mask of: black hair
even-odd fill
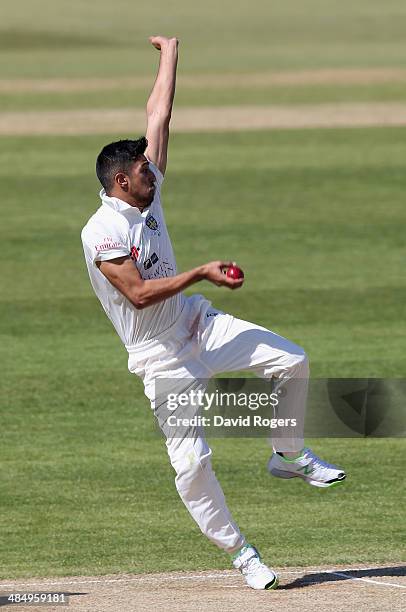
[[[107,193],[113,188],[115,175],[120,172],[128,173],[130,166],[139,156],[143,155],[147,147],[148,141],[144,136],[136,140],[126,139],[111,143],[105,146],[99,154],[96,163],[96,173],[99,180]]]

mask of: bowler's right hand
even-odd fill
[[[202,273],[204,278],[209,281],[218,286],[223,286],[227,287],[231,289],[237,289],[241,287],[244,281],[244,278],[238,279],[234,279],[227,276],[226,273],[227,268],[233,265],[233,262],[229,261],[212,261],[202,266]]]

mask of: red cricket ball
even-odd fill
[[[228,267],[226,273],[227,277],[234,279],[240,279],[244,278],[244,273],[241,268],[235,265],[231,265],[233,266]]]

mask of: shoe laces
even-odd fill
[[[309,448],[305,448],[304,451],[303,456],[307,458],[311,458],[310,459],[309,465],[310,464],[316,468],[322,468],[329,469],[337,467],[325,461],[324,461],[314,453]]]
[[[253,556],[244,562],[242,564],[240,568],[241,573],[245,574],[250,573],[255,573],[256,571],[264,569],[264,565],[261,561],[259,556],[258,554],[254,556]]]

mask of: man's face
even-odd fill
[[[149,206],[152,202],[154,197],[156,185],[156,177],[149,167],[149,163],[145,156],[140,156],[133,164],[130,169],[128,175],[128,194],[137,204],[143,208]]]

